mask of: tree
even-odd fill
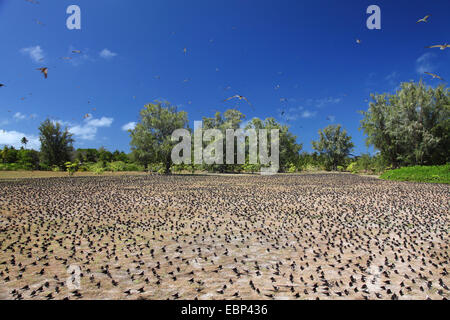
[[[9,147],[5,145],[1,153],[2,161],[4,163],[13,163],[17,162],[18,158],[18,152],[13,146]]]
[[[18,151],[18,157],[17,161],[22,167],[22,168],[30,170],[34,170],[39,168],[39,152],[32,150],[23,149]]]
[[[42,122],[39,128],[40,133],[41,151],[41,155],[42,163],[48,166],[57,166],[64,168],[65,162],[71,161],[71,154],[73,150],[73,146],[72,145],[74,141],[67,128],[62,131],[61,126],[58,122],[53,122],[47,119]]]
[[[28,142],[28,139],[24,136],[21,140],[21,142],[24,146],[25,149]]]
[[[291,166],[291,164],[297,164],[299,160],[299,153],[302,148],[302,144],[297,144],[297,137],[290,132],[288,126],[278,123],[274,118],[270,117],[265,119],[264,121],[258,118],[254,118],[250,121],[246,127],[246,129],[254,128],[257,131],[261,129],[266,129],[270,137],[270,130],[275,129],[279,129],[279,162],[281,171],[287,171]],[[268,140],[268,146],[270,146],[270,138]]]
[[[341,129],[341,125],[330,125],[319,131],[319,141],[312,141],[313,149],[317,150],[320,154],[325,156],[326,162],[326,167],[336,171],[338,165],[344,165],[346,157],[349,155],[354,146],[354,145],[351,141],[351,137],[347,133],[345,129]]]
[[[187,113],[182,111],[177,111],[176,107],[167,102],[156,101],[145,106],[140,112],[140,119],[134,129],[129,130],[131,137],[130,145],[134,154],[134,158],[147,167],[150,162],[154,163],[163,162],[166,174],[170,172],[170,168],[172,164],[171,155],[172,148],[177,143],[171,141],[171,135],[177,129],[188,128],[188,122]]]
[[[109,151],[104,148],[105,147],[100,147],[98,150],[98,160],[105,164],[112,161],[113,159],[113,154]]]
[[[372,145],[379,150],[381,155],[386,162],[394,167],[405,165],[421,165],[444,164],[450,160],[449,150],[450,146],[450,90],[442,85],[435,88],[427,87],[422,81],[418,83],[410,82],[401,84],[401,88],[394,94],[372,95],[372,100],[367,111],[360,111],[363,116],[360,127],[367,136],[366,145]]]
[[[224,139],[226,136],[226,129],[232,129],[234,130],[239,129],[243,119],[245,119],[245,115],[239,111],[235,109],[228,109],[222,114],[218,110],[212,118],[203,117],[203,126],[204,130],[211,129],[218,129],[222,132]],[[210,171],[215,171],[224,172],[227,170],[236,171],[242,165],[238,164],[228,164],[224,164],[204,165]],[[226,159],[226,144],[224,143],[223,147],[223,151],[224,159]],[[237,151],[237,145],[235,145],[235,158]]]

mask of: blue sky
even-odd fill
[[[138,112],[144,105],[157,99],[166,99],[188,113],[191,126],[193,121],[236,106],[250,119],[254,117],[266,118],[272,116],[289,125],[306,151],[311,151],[311,140],[316,139],[318,130],[331,123],[343,125],[350,133],[356,146],[354,154],[366,152],[363,135],[358,129],[361,117],[356,111],[366,109],[370,93],[393,92],[401,81],[425,79],[427,84],[435,86],[440,82],[424,75],[424,71],[435,72],[445,79],[450,78],[450,50],[426,49],[428,45],[450,43],[450,2],[446,0],[424,1],[399,0],[393,1],[375,0],[333,1],[207,0],[203,1],[143,0],[118,1],[112,0],[39,0],[38,4],[23,0],[0,0],[0,36],[2,40],[0,82],[6,85],[0,88],[0,144],[20,146],[20,137],[27,136],[32,147],[38,147],[38,124],[47,117],[67,125],[74,134],[76,147],[101,147],[129,151],[129,135],[123,128],[138,120]],[[66,25],[66,7],[76,3],[81,9],[81,30],[67,30]],[[381,30],[369,30],[366,26],[366,8],[373,3],[381,8]],[[254,109],[242,101],[222,101],[235,94],[247,96]],[[37,67],[49,67],[47,80],[37,71]],[[415,22],[430,13],[428,24]],[[82,50],[82,54],[72,54],[73,49]]]

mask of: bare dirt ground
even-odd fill
[[[449,185],[394,182],[343,174],[308,174],[268,176],[118,176],[42,178],[13,180],[0,180],[0,299],[302,299],[449,299]]]

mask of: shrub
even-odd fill
[[[125,164],[125,169],[123,170],[128,171],[144,171],[144,167],[145,166],[134,163],[129,163]]]
[[[122,161],[115,161],[106,164],[106,170],[108,171],[117,172],[121,171],[125,171],[126,167],[126,164]]]

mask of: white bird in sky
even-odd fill
[[[450,48],[450,45],[448,44],[444,44],[442,45],[435,45],[424,47],[427,48],[440,48],[440,50],[445,50],[446,48]]]
[[[418,20],[416,23],[424,22],[427,23],[425,22],[429,22],[427,21],[430,16],[431,15],[427,15],[423,18]]]
[[[225,102],[232,99],[237,98],[240,100],[244,100],[251,106],[253,105],[248,101],[249,100],[245,97],[237,94],[224,100],[224,102]]]
[[[424,73],[429,75],[433,77],[433,79],[438,79],[444,81],[444,79],[438,75],[428,72],[424,72]]]

